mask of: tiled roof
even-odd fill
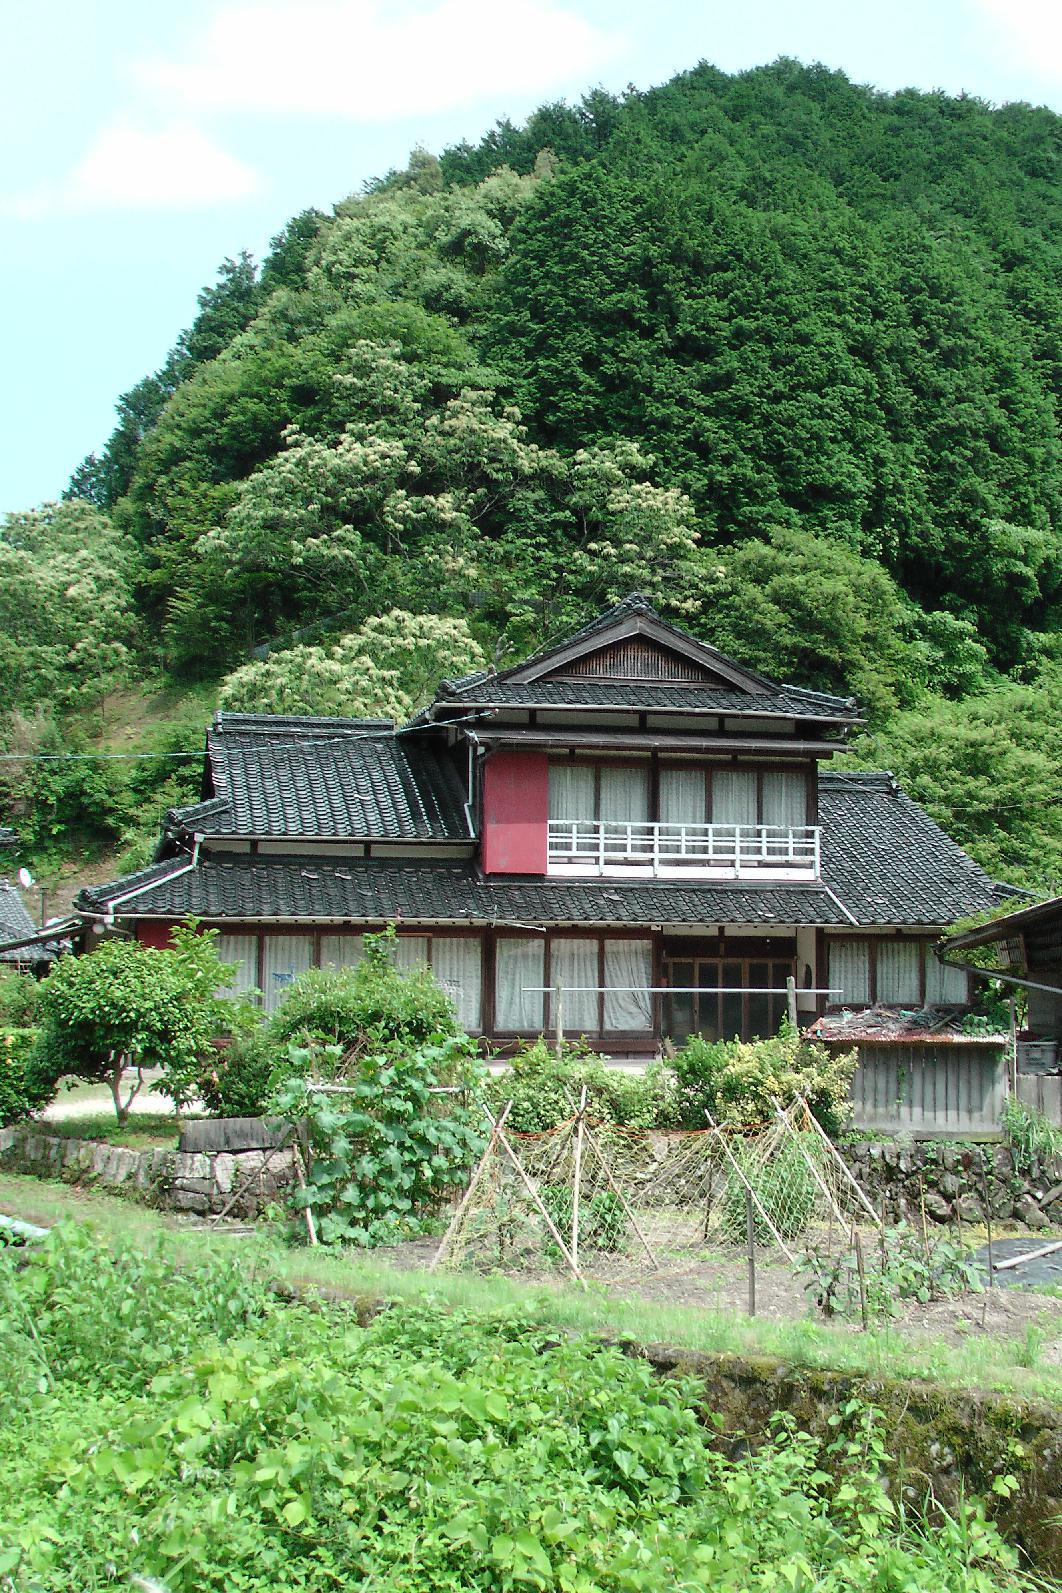
[[[10,881],[0,880],[0,945],[36,935],[38,928],[26,907],[20,891]],[[43,947],[27,949],[19,948],[9,951],[0,951],[0,961],[30,961],[49,958],[54,954],[51,947]]]
[[[630,710],[664,710],[794,718],[855,719],[855,710],[841,698],[825,698],[793,686],[756,694],[707,686],[619,682],[591,678],[518,682],[498,677],[482,676],[459,686],[444,682],[440,690],[440,698],[449,696],[467,706],[615,707]]]
[[[455,762],[443,744],[428,736],[395,734],[389,721],[297,718],[220,713],[208,733],[208,762],[214,794],[210,800],[168,813],[167,825],[203,834],[299,839],[362,838],[440,841],[470,839],[464,812],[465,793]]]
[[[381,922],[393,919],[491,923],[647,925],[701,923],[842,924],[846,921],[827,891],[816,885],[747,886],[681,882],[540,880],[502,876],[483,877],[472,865],[461,862],[230,856],[202,857],[196,870],[186,870],[180,860],[144,871],[112,885],[85,889],[77,904],[91,911],[105,911],[111,899],[136,888],[138,894],[118,910],[124,917],[198,915],[208,919],[277,918]]]
[[[991,879],[899,786],[891,774],[823,770],[819,778],[819,807],[823,836],[822,875],[860,925],[901,924],[947,925],[956,919],[995,906],[1005,893]]]

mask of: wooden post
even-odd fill
[[[307,1203],[303,1209],[309,1242],[312,1247],[316,1247],[319,1242],[314,1218],[310,1207]],[[305,1191],[307,1187],[302,1155],[297,1143],[294,1148],[295,1165],[297,1180],[301,1189]]]
[[[861,1236],[858,1229],[853,1225],[852,1231],[856,1256],[859,1287],[862,1327],[864,1332],[868,1331],[869,1327],[864,1258]]]
[[[575,1128],[574,1175],[572,1206],[572,1230],[571,1249],[574,1260],[578,1266],[581,1178],[584,1131],[584,1119],[587,1101],[587,1085],[582,1086]]]
[[[577,1265],[565,1241],[561,1236],[552,1217],[542,1201],[538,1191],[509,1142],[503,1128],[497,1125],[488,1108],[484,1105],[484,1111],[497,1133],[497,1138],[545,1224],[549,1232],[576,1279],[585,1286]]]
[[[288,1146],[294,1129],[289,1129],[280,1141],[268,1150],[260,1166],[244,1178],[218,1213],[211,1217],[210,1222],[215,1225],[225,1218],[228,1213],[256,1179],[260,1181],[266,1169],[278,1151]]]
[[[879,1217],[864,1191],[856,1180],[835,1146],[816,1119],[803,1095],[797,1097],[807,1114],[809,1125],[825,1144],[829,1153],[843,1176],[876,1227],[879,1227]]]
[[[746,1188],[745,1195],[746,1219],[746,1233],[748,1264],[748,1317],[756,1317],[756,1278],[754,1209],[750,1191]]]
[[[992,1229],[992,1222],[988,1195],[987,1180],[984,1164],[984,1160],[982,1155],[981,1167],[982,1202],[985,1216],[987,1235],[988,1289],[994,1288],[995,1282],[995,1266],[992,1247],[993,1242]]]
[[[558,1059],[562,1058],[563,1046],[563,1021],[562,998],[562,986],[557,982],[553,988],[555,1036],[555,1048]]]
[[[504,1124],[512,1105],[510,1100],[505,1103],[496,1123],[492,1128],[488,1143],[441,1241],[440,1245],[428,1268],[429,1272],[434,1272],[441,1264],[449,1250],[467,1208],[483,1177],[496,1146],[498,1131]]]
[[[740,1183],[750,1195],[773,1238],[791,1265],[795,1265],[795,1258],[783,1240],[777,1228],[763,1206],[755,1190],[726,1143],[725,1138],[706,1107],[705,1116]]]
[[[786,978],[787,1011],[790,1024],[795,1031],[798,1027],[796,992],[796,982],[794,976],[790,975]]]

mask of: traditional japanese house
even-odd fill
[[[218,713],[208,733],[202,802],[167,813],[157,863],[127,878],[82,892],[76,909],[98,927],[121,926],[149,943],[164,944],[174,923],[191,914],[222,931],[221,952],[240,964],[237,989],[257,989],[271,1010],[296,974],[311,966],[356,962],[365,932],[396,923],[401,963],[427,962],[452,993],[465,1026],[501,1045],[555,1026],[552,991],[560,986],[562,1027],[614,1055],[643,1055],[692,1035],[757,1037],[776,1031],[792,976],[801,1017],[808,1022],[831,1000],[852,1006],[966,1001],[967,976],[938,962],[931,949],[945,925],[996,902],[994,883],[885,773],[833,772],[828,765],[860,718],[855,701],[776,683],[662,620],[644,598],[632,596],[568,638],[510,669],[442,682],[433,703],[408,724]]]

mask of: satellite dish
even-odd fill
[[[18,877],[19,883],[25,891],[33,887],[35,882],[33,877],[29,870],[24,867],[20,867],[18,871]]]

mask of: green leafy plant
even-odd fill
[[[1002,1114],[1002,1126],[1018,1172],[1036,1172],[1046,1158],[1062,1155],[1062,1131],[1046,1117],[1011,1094],[1005,1102]]]
[[[36,1020],[38,1004],[38,982],[31,975],[17,972],[0,973],[0,1027],[7,1026],[19,1029],[31,1028]]]
[[[681,1127],[704,1128],[706,1108],[717,1121],[752,1127],[774,1119],[773,1097],[788,1105],[801,1094],[824,1129],[833,1136],[843,1129],[851,1117],[849,1086],[857,1061],[855,1052],[835,1053],[808,1039],[784,1022],[776,1038],[752,1042],[730,1041],[710,1042],[695,1036],[676,1055],[672,1064],[677,1082],[677,1109]]]
[[[861,1302],[858,1262],[852,1247],[831,1251],[810,1247],[805,1258],[808,1271],[805,1288],[826,1317],[859,1318],[864,1301],[869,1315],[877,1320],[899,1316],[899,1300],[914,1300],[924,1304],[983,1290],[985,1274],[968,1248],[942,1233],[930,1238],[901,1222],[865,1246]]]
[[[553,1127],[571,1117],[585,1085],[590,1114],[604,1121],[637,1128],[665,1128],[675,1125],[672,1076],[667,1068],[658,1063],[649,1065],[643,1074],[631,1074],[607,1065],[604,1058],[581,1040],[563,1042],[559,1056],[545,1038],[519,1044],[508,1069],[489,1078],[485,1093],[489,1104],[497,1111],[508,1101],[513,1102],[507,1122],[515,1131],[534,1132]]]
[[[34,1115],[52,1100],[56,1092],[56,1085],[28,1063],[36,1041],[35,1029],[0,1028],[0,1128],[21,1121]]]
[[[261,1115],[285,1067],[288,1051],[271,1032],[267,1024],[259,1020],[254,1025],[234,1034],[227,1045],[212,1047],[202,1061],[197,1080],[197,1094],[212,1115],[226,1117]]]
[[[733,1154],[756,1197],[753,1203],[753,1219],[756,1242],[765,1247],[774,1245],[771,1224],[784,1241],[804,1232],[814,1212],[817,1199],[817,1186],[812,1171],[796,1143],[787,1140],[768,1161],[757,1161],[740,1145],[733,1146]],[[732,1169],[728,1175],[723,1199],[722,1218],[723,1229],[732,1242],[744,1245],[747,1237],[746,1185]],[[816,1155],[819,1147],[810,1135],[804,1135],[805,1147],[809,1155]]]
[[[617,1253],[625,1248],[629,1237],[630,1225],[621,1200],[612,1190],[600,1190],[580,1200],[578,1232],[580,1248]],[[567,1241],[572,1231],[573,1211],[573,1192],[570,1184],[545,1184],[540,1191],[543,1201],[562,1237]],[[545,1253],[552,1258],[557,1254],[555,1242],[547,1234],[544,1241]]]
[[[292,1049],[290,1059],[295,1075],[277,1088],[270,1110],[298,1125],[307,1136],[312,1156],[307,1188],[296,1199],[313,1210],[323,1242],[374,1246],[430,1230],[442,1201],[461,1186],[485,1141],[478,1113],[458,1095],[434,1093],[436,1087],[461,1085],[471,1091],[478,1083],[481,1067],[473,1042],[450,1034],[412,1048],[394,1043],[391,1048],[360,1056],[352,1070],[337,1072],[344,1055],[340,1047]],[[313,1074],[321,1075],[321,1063],[344,1093],[315,1091]]]

